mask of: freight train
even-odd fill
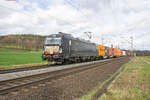
[[[99,44],[92,43],[88,41],[87,41],[72,37],[72,35],[71,34],[67,34],[65,33],[59,32],[59,34],[55,34],[49,35],[46,39],[44,44],[43,49],[42,59],[45,60],[58,62],[63,63],[69,62],[71,63],[78,62],[91,61],[98,60],[106,58],[114,57],[125,56],[130,55],[130,52],[119,50],[121,49],[107,47]]]

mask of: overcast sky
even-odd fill
[[[133,36],[134,49],[150,49],[150,0],[16,0],[18,1],[12,0],[0,0],[0,35],[12,34],[16,34],[20,33],[27,34],[32,33],[36,34],[45,35],[54,34],[60,32],[64,32],[69,33],[76,37],[86,38],[84,32],[88,31],[92,32],[92,37],[91,41],[97,43],[102,43],[102,38],[103,36],[105,45],[110,46],[112,43],[115,47],[118,46],[123,49],[126,48],[130,49],[131,36]]]

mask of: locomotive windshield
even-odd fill
[[[48,45],[48,44],[55,45],[61,45],[61,38],[59,37],[51,37],[53,38],[50,37],[48,38],[46,38],[45,44]]]

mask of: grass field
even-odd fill
[[[99,98],[98,100],[150,100],[150,57],[134,57],[127,65],[126,63],[125,69],[121,73],[112,83],[108,88],[108,91]]]
[[[150,100],[150,56],[148,57],[135,57],[128,63],[123,65],[116,73],[119,72],[121,73],[116,77],[116,78],[110,85],[107,89],[107,92],[102,95],[98,100]],[[92,100],[92,98],[97,91],[107,82],[111,79],[112,75],[108,80],[106,80],[102,83],[101,83],[91,91],[87,94],[81,97],[82,98],[78,98],[75,100]]]
[[[18,50],[12,49],[0,48],[0,68],[7,68],[16,67],[16,65],[22,65],[35,64],[39,64],[43,62],[41,58],[42,51],[35,52],[34,50],[34,52],[32,51],[33,52],[29,51]]]

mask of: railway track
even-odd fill
[[[5,69],[0,69],[0,74],[10,73],[15,72],[23,71],[32,70],[46,68],[51,67],[47,65],[42,65],[40,66],[32,67],[34,66],[26,67],[19,68]]]
[[[32,70],[40,69],[52,67],[58,67],[63,65],[60,65],[52,64],[50,65],[44,65],[33,67],[34,66],[26,67],[17,68],[7,69],[0,69],[0,74],[4,74],[9,73],[18,72]],[[113,58],[111,59],[115,59],[117,58]],[[64,65],[66,64],[62,64]],[[71,65],[70,63],[69,65]]]
[[[42,74],[34,75],[35,76],[30,76],[14,79],[3,81],[0,82],[0,95],[9,94],[9,93],[14,91],[18,91],[23,88],[30,86],[34,86],[43,83],[43,84],[47,82],[59,79],[76,73],[83,72],[81,71],[92,69],[98,67],[104,66],[104,65],[112,63],[112,64],[116,63],[120,63],[125,60],[123,59],[129,59],[126,57],[124,58],[117,58],[110,60],[105,61],[96,63],[94,64],[82,65],[77,67],[69,68],[61,70],[59,70],[55,71]]]
[[[32,67],[34,66],[24,67],[17,68],[7,69],[0,69],[0,74],[4,74],[9,73],[18,72],[32,70],[41,69],[45,68],[54,67],[62,66],[63,65],[52,64],[48,65],[44,65],[38,66]],[[66,64],[62,64],[64,65]]]

